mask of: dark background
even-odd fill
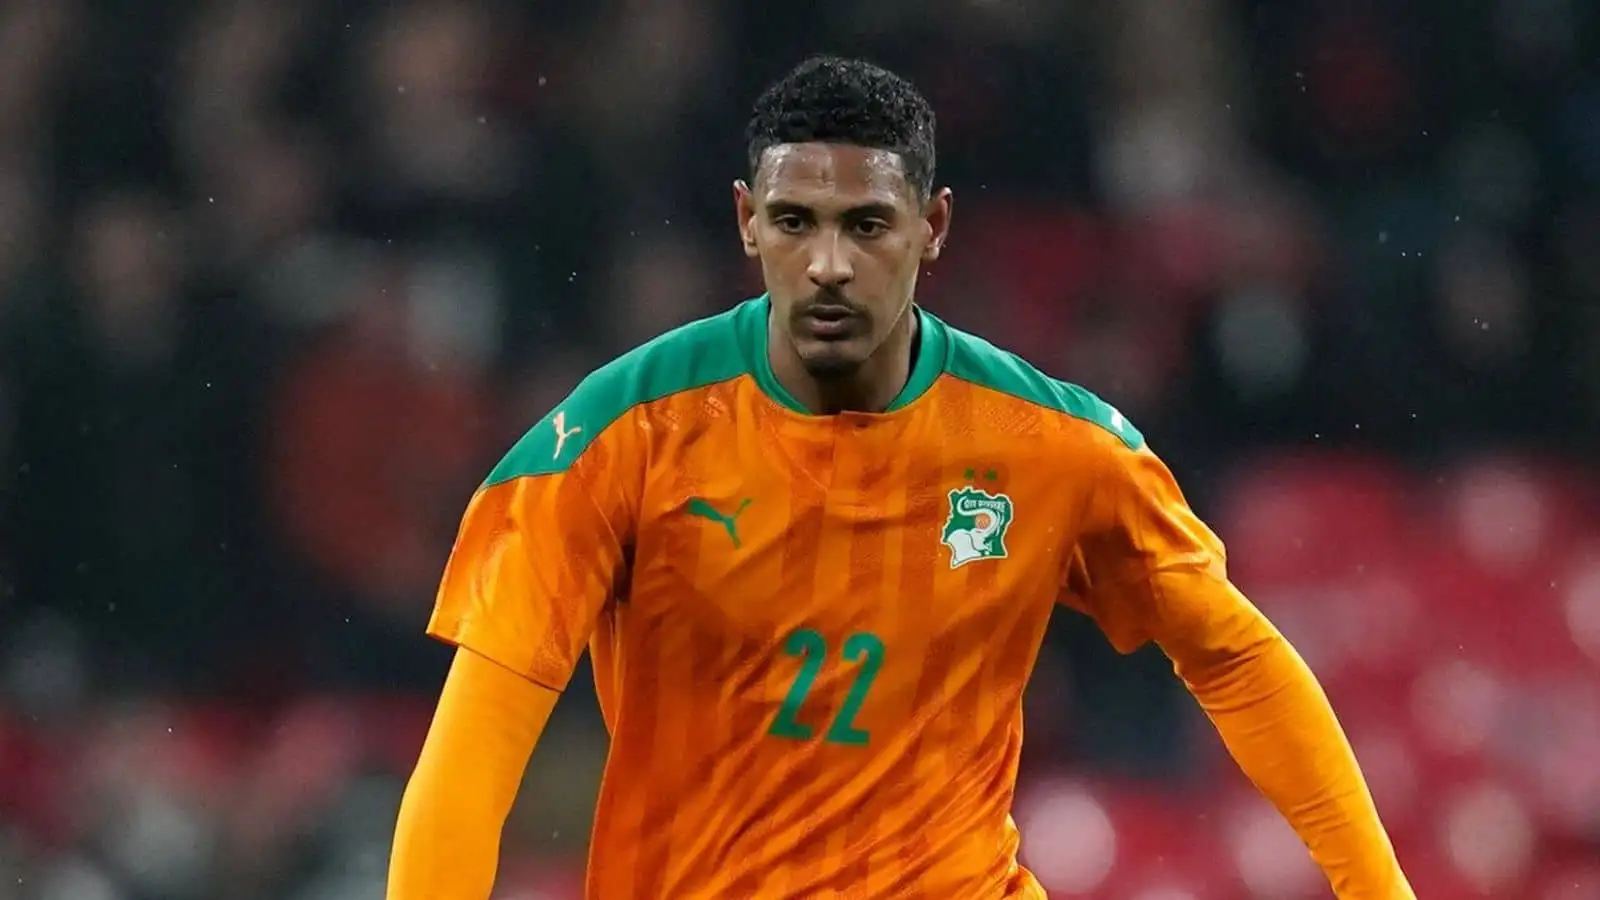
[[[435,582],[465,500],[505,447],[592,367],[642,339],[760,290],[737,247],[728,183],[743,172],[742,124],[758,89],[813,50],[866,54],[916,79],[940,110],[940,177],[958,196],[952,251],[923,279],[928,307],[1107,397],[1138,423],[1230,545],[1234,575],[1312,660],[1342,713],[1422,897],[1600,898],[1600,512],[1592,492],[1600,424],[1600,8],[1590,0],[1131,0],[1069,3],[1047,0],[452,2],[14,0],[0,6],[0,899],[379,898],[390,827],[449,654],[421,636]],[[1060,616],[1030,694],[1026,775],[1017,808],[1027,856],[1056,895],[1175,900],[1327,896],[1288,830],[1241,782],[1157,654],[1118,659],[1087,623]],[[508,836],[503,898],[571,898],[605,741],[588,692],[573,690],[540,749]]]

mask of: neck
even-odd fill
[[[803,406],[814,413],[829,415],[847,411],[883,412],[901,392],[909,380],[919,339],[919,318],[913,306],[908,307],[878,349],[852,374],[835,378],[817,378],[809,373],[790,342],[778,329],[769,327],[769,351],[774,375],[782,386]]]

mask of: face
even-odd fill
[[[880,348],[909,310],[920,266],[937,258],[947,235],[952,200],[947,188],[924,202],[908,180],[899,154],[849,145],[809,143],[777,145],[763,155],[754,186],[736,181],[734,191],[741,238],[747,255],[759,259],[774,311],[774,326],[783,329],[803,366],[816,378],[835,378],[853,374]]]

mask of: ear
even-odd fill
[[[947,242],[953,207],[953,193],[950,188],[946,187],[938,190],[924,205],[923,217],[928,236],[928,240],[922,255],[924,262],[932,262],[938,259]]]
[[[733,190],[736,218],[742,245],[746,256],[753,259],[759,256],[756,234],[756,212],[754,199],[749,185],[742,180],[734,180]]]

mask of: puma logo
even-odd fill
[[[735,549],[739,549],[742,545],[737,529],[737,520],[752,502],[754,498],[745,498],[731,515],[722,513],[705,500],[697,497],[689,500],[686,511],[690,515],[706,519],[721,525],[728,534]]]
[[[575,426],[569,430],[565,426],[565,411],[558,411],[555,415],[552,422],[556,435],[556,441],[552,459],[558,459],[568,438],[582,432],[582,428]]]

